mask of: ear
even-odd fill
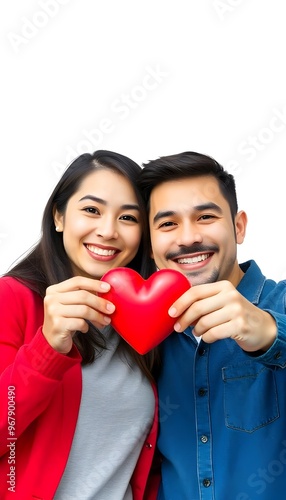
[[[239,211],[241,212],[238,212],[235,218],[235,226],[236,240],[237,244],[242,244],[245,238],[246,233],[247,221],[247,216],[245,212],[243,211]]]
[[[63,214],[62,214],[55,209],[53,214],[55,227],[57,232],[63,232]]]

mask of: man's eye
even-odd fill
[[[168,222],[163,222],[163,223],[159,225],[159,228],[167,227],[171,227],[171,226],[175,225],[175,223],[170,221],[166,221]]]
[[[199,217],[201,218],[198,219],[203,220],[207,220],[215,218],[215,216],[213,215],[207,214],[205,214]]]

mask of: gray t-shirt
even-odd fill
[[[77,425],[68,461],[54,500],[133,500],[132,491],[129,483],[144,442],[153,420],[155,404],[153,391],[150,383],[134,363],[125,359],[124,354],[118,351],[119,336],[106,328],[108,350],[103,351],[93,364],[82,368],[83,387],[81,403]]]

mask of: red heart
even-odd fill
[[[185,292],[190,288],[190,283],[184,275],[177,271],[169,269],[160,270],[154,273],[149,279],[145,280],[138,273],[131,269],[122,267],[109,270],[101,279],[111,285],[110,291],[106,293],[98,295],[111,301],[116,306],[116,310],[111,316],[111,323],[115,330],[140,354],[145,354],[165,339],[172,331],[176,320],[168,315],[168,310],[173,303]]]

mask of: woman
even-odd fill
[[[99,280],[108,269],[127,265],[147,277],[155,270],[148,256],[148,238],[147,221],[143,202],[135,185],[141,168],[125,156],[107,150],[79,156],[64,173],[49,199],[43,214],[41,239],[33,250],[0,279],[0,368],[1,372],[0,395],[0,499],[80,500],[89,499],[127,500],[134,499],[152,498],[152,493],[146,491],[146,483],[153,456],[157,422],[155,404],[156,396],[151,374],[154,353],[142,356],[133,351],[110,326],[110,316],[116,307],[96,294],[109,290],[109,285]]]

